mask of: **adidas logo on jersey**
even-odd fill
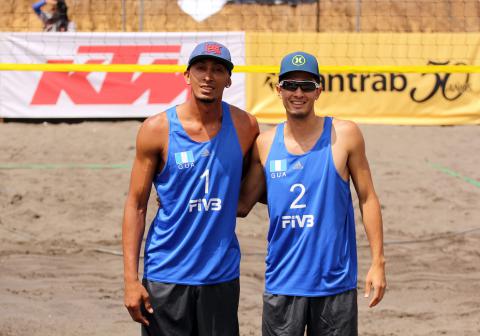
[[[208,149],[206,149],[202,151],[201,154],[202,157],[206,157],[210,156],[210,153]]]
[[[292,168],[295,170],[299,170],[303,169],[303,164],[302,166],[301,162],[298,161],[297,164],[296,162]]]

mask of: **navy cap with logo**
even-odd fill
[[[312,55],[305,52],[298,51],[289,54],[284,57],[281,62],[279,78],[281,78],[288,73],[296,71],[301,71],[313,74],[319,81],[320,76],[318,68],[318,64],[316,58]]]
[[[195,62],[201,59],[210,58],[215,58],[224,63],[230,73],[234,66],[231,60],[231,56],[228,48],[221,44],[217,42],[202,42],[195,47],[190,56],[188,62],[188,69]]]

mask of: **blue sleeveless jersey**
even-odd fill
[[[270,219],[268,238],[269,243],[266,260],[266,293],[296,296],[323,296],[334,295],[355,288],[357,284],[357,264],[354,214],[349,184],[340,177],[333,162],[331,146],[331,132],[332,118],[325,117],[324,128],[321,136],[310,151],[301,155],[294,155],[287,152],[284,141],[284,124],[278,125],[265,167],[265,172],[268,194],[268,207]]]
[[[164,169],[153,180],[154,185],[162,205],[152,223],[146,240],[144,258],[144,277],[149,280],[163,282],[192,285],[213,284],[229,281],[239,277],[240,248],[235,233],[236,216],[242,169],[242,152],[235,128],[232,121],[228,104],[222,102],[223,114],[221,129],[214,138],[206,142],[197,142],[191,139],[181,125],[174,107],[165,112],[169,121],[169,133],[168,156]]]

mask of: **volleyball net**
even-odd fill
[[[245,46],[252,50],[235,70],[250,72],[270,72],[273,68],[264,68],[278,64],[278,50],[308,50],[319,57],[324,71],[365,72],[389,71],[414,72],[454,71],[475,73],[479,71],[471,62],[455,68],[360,68],[329,68],[333,66],[425,66],[424,55],[434,48],[442,53],[439,58],[458,58],[457,53],[462,53],[463,58],[470,57],[469,50],[476,47],[476,39],[468,34],[480,32],[480,3],[476,0],[380,0],[180,0],[176,1],[160,0],[99,0],[94,2],[79,0],[66,0],[69,18],[75,23],[76,31],[86,35],[81,38],[87,41],[89,33],[95,34],[95,44],[103,36],[108,39],[111,32],[126,32],[146,34],[140,38],[148,43],[148,33],[167,32],[177,33],[178,43],[183,43],[182,33],[188,33],[187,40],[191,40],[192,33],[199,32],[199,39],[206,38],[204,32],[235,32],[260,33],[247,41]],[[32,8],[34,0],[17,0],[4,3],[1,8],[0,32],[38,32],[42,30],[42,22]],[[22,50],[13,49],[4,51],[15,64],[38,64],[47,63],[39,60],[23,63],[18,59],[26,60]],[[51,70],[72,69],[76,71],[109,69],[102,65],[97,67],[72,65],[67,67],[49,65],[41,68]],[[162,65],[146,69],[137,67],[136,71],[177,71],[183,68]],[[71,37],[50,37],[44,34],[44,44],[59,43],[70,43]],[[30,70],[31,66],[15,66],[2,65],[2,70],[13,68],[20,70]],[[338,33],[373,34],[373,38],[347,36]],[[411,33],[438,34],[434,36],[405,35],[400,37],[396,33]],[[53,9],[47,4],[40,9],[47,14]],[[110,71],[124,71],[125,67],[113,66]],[[441,33],[457,33],[461,36],[452,35],[446,36]],[[66,52],[66,48],[58,48],[57,53]],[[284,39],[269,36],[284,34]],[[343,45],[353,43],[349,49]],[[462,44],[467,50],[457,48]],[[310,33],[323,33],[316,36]],[[37,44],[39,37],[34,37]]]

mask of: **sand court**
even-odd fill
[[[121,221],[134,151],[135,137],[140,123],[135,121],[117,122],[86,122],[74,124],[50,124],[0,123],[0,298],[0,335],[136,335],[140,328],[132,321],[123,305],[123,269],[121,255]],[[359,268],[359,331],[361,335],[480,335],[480,169],[480,128],[476,126],[428,127],[361,125],[375,184],[383,209],[388,288],[383,302],[375,309],[368,309],[368,300],[363,298],[364,279],[369,265],[369,251],[355,198]],[[237,223],[237,233],[242,249],[240,306],[239,311],[241,335],[260,335],[264,263],[268,225],[266,207],[258,204],[251,214]],[[155,212],[155,204],[152,196],[148,216],[148,224]]]

